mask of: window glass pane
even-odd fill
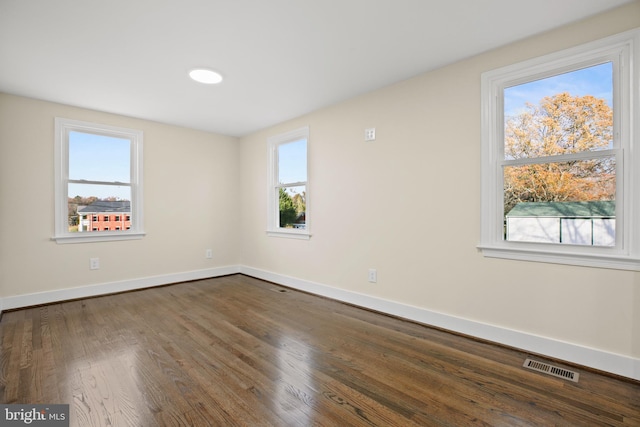
[[[598,65],[515,86],[504,89],[504,124],[505,130],[504,159],[530,158],[608,149],[613,147],[613,64],[609,62]]]
[[[129,186],[108,185],[90,184],[84,184],[70,183],[68,187],[68,197],[72,198],[77,196],[86,198],[93,197],[102,200],[131,200],[131,187]]]
[[[512,241],[540,242],[603,246],[615,246],[615,160],[612,156],[591,160],[511,166],[504,167],[504,207],[505,239]]]
[[[292,187],[282,187],[278,189],[279,215],[279,227],[284,228],[306,229],[306,186],[294,186]]]
[[[95,185],[91,184],[69,184],[68,197],[68,218],[69,232],[81,232],[122,230],[129,229],[131,225],[131,188],[127,186]]]
[[[290,183],[307,182],[307,143],[306,139],[302,139],[293,142],[281,144],[277,146],[278,154],[278,183],[283,184]]]
[[[130,140],[107,136],[71,131],[69,135],[69,179],[78,180],[82,179],[94,181],[117,182],[130,183]]]

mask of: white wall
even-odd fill
[[[239,203],[238,140],[234,138],[14,96],[0,94],[0,297],[4,299],[6,309],[18,304],[47,302],[37,297],[38,293],[49,293],[55,291],[128,281],[130,286],[159,283],[163,281],[196,275],[210,275],[212,270],[239,263],[239,224],[237,210]],[[146,237],[142,240],[92,243],[58,244],[50,240],[54,232],[53,210],[54,204],[54,120],[56,116],[117,126],[140,129],[144,132],[144,204]],[[89,270],[89,257],[100,257],[100,270]],[[213,249],[214,259],[205,259],[205,249]],[[82,294],[68,292],[58,294],[63,298]],[[97,293],[119,288],[108,287],[99,288]],[[20,300],[11,297],[28,295]]]
[[[480,74],[485,71],[634,28],[640,23],[640,1],[627,7],[442,68],[243,138],[241,142],[242,263],[256,274],[328,294],[344,295],[352,302],[383,301],[396,307],[415,308],[434,315],[442,314],[453,323],[460,319],[491,329],[494,336],[511,330],[533,343],[541,336],[552,347],[569,345],[569,352],[550,350],[558,356],[608,369],[592,359],[615,354],[612,360],[629,362],[622,374],[640,377],[640,274],[632,272],[484,258],[476,249],[480,233]],[[265,235],[267,158],[266,138],[306,125],[310,126],[309,196],[311,203],[311,239],[306,241],[269,237]],[[377,139],[372,143],[364,142],[364,128],[376,127]],[[367,282],[367,269],[378,269],[378,284]],[[571,355],[572,350],[588,352],[594,348],[596,356]],[[455,227],[438,226],[444,219]]]

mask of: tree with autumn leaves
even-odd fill
[[[590,95],[582,96],[573,96],[568,93],[560,93],[542,99],[539,105],[527,104],[525,111],[515,116],[507,118],[505,124],[505,160],[529,159],[596,151],[611,148],[613,133],[613,112],[604,100]],[[504,213],[508,213],[516,204],[523,202],[549,202],[609,200],[615,200],[615,165],[613,157],[595,157],[584,159],[556,159],[539,163],[509,166],[504,167]]]

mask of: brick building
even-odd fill
[[[97,201],[89,205],[78,209],[79,221],[78,228],[78,232],[107,231],[128,230],[131,226],[131,208],[130,201]]]

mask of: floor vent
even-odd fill
[[[558,367],[542,362],[537,361],[527,358],[522,366],[525,368],[541,372],[554,376],[576,382],[578,382],[579,377],[579,373]]]

